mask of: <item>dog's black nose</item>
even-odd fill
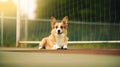
[[[60,30],[58,30],[58,34],[60,34]]]

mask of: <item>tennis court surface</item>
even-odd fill
[[[0,51],[0,67],[120,67],[120,50],[118,49],[76,49],[60,50],[42,50],[32,49],[26,48],[28,49],[20,48],[1,48]]]

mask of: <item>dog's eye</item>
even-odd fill
[[[62,29],[63,27],[64,26],[59,27]]]
[[[55,27],[58,28],[58,26]]]

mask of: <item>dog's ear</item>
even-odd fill
[[[67,25],[68,23],[68,16],[65,16],[62,21],[63,24]]]
[[[66,26],[63,27],[67,28],[68,22],[68,16],[65,16],[61,22]]]
[[[51,21],[51,25],[53,29],[54,24],[55,26],[56,20],[52,15],[50,19]]]

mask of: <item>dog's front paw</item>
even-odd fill
[[[43,48],[41,47],[38,48],[39,50]]]
[[[60,48],[57,44],[53,46],[53,49],[59,49]]]
[[[63,50],[67,50],[67,44],[65,44],[62,48]]]
[[[60,48],[63,50],[67,50],[67,45],[65,45]]]

